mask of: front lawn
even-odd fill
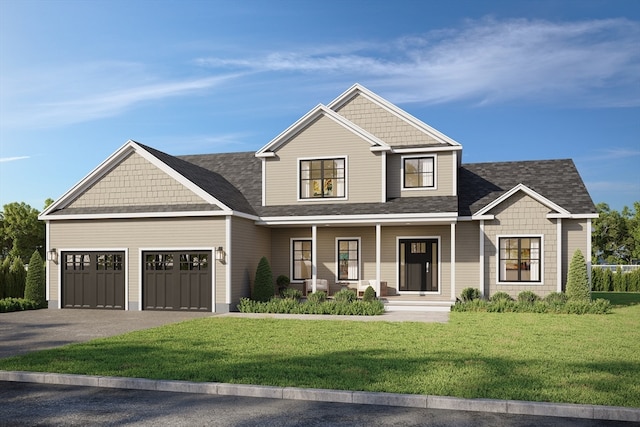
[[[266,319],[217,317],[205,318],[128,334],[0,360],[0,369],[235,383],[455,396],[469,398],[490,398],[640,407],[640,305],[616,308],[608,315],[589,315],[453,312],[448,324]]]

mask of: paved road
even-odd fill
[[[551,426],[581,427],[585,426],[628,427],[632,423],[565,418],[543,417],[503,414],[361,405],[223,396],[202,395],[185,393],[143,391],[26,383],[0,382],[0,426],[22,426],[45,425],[50,426],[109,425],[164,426],[338,426],[475,426],[534,426],[538,427]]]

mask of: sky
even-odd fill
[[[22,201],[41,211],[47,198],[59,198],[131,138],[172,155],[256,151],[321,102],[326,105],[357,82],[463,145],[463,163],[572,158],[595,203],[604,202],[617,211],[640,200],[640,0],[498,0],[494,1],[362,0],[285,1],[275,0],[212,1],[198,0],[0,0],[0,205]]]

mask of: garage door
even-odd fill
[[[211,297],[212,293],[212,280],[211,251],[158,251],[158,252],[143,252],[144,265],[143,280],[143,302],[145,310],[175,310],[212,311]]]
[[[63,308],[124,309],[125,301],[125,273],[124,252],[63,252],[62,296]]]

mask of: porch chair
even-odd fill
[[[316,291],[325,291],[329,296],[329,290],[328,283],[327,279],[316,279]],[[305,281],[305,285],[306,295],[307,295],[313,291],[313,280],[311,279],[306,279]]]
[[[381,280],[379,293],[376,287],[378,280],[372,279],[370,280],[359,280],[357,287],[358,296],[362,296],[365,290],[370,286],[376,291],[377,297],[387,296],[387,282]]]

